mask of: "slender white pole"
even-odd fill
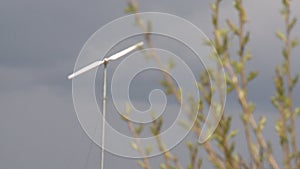
[[[109,61],[112,61],[117,59],[121,57],[138,48],[139,47],[143,46],[143,42],[140,42],[136,44],[111,56],[111,57],[105,59],[101,61],[97,61],[75,72],[68,76],[68,79],[72,79],[79,75],[88,71],[94,68],[103,64],[104,64],[103,91],[102,110],[103,114],[102,123],[102,142],[101,149],[102,147],[101,156],[101,169],[104,169],[104,154],[105,136],[105,125],[106,107],[106,90],[107,72],[107,65]]]
[[[108,62],[106,61],[104,61],[104,65],[103,82],[103,92],[102,109],[103,114],[102,123],[102,142],[101,149],[102,147],[101,152],[101,169],[104,169],[104,153],[105,137],[105,125],[106,109],[106,88],[107,72],[107,66]]]

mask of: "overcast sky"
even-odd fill
[[[99,168],[100,160],[100,148],[93,144],[82,129],[77,119],[73,106],[71,89],[73,84],[65,77],[72,71],[79,52],[88,38],[102,26],[111,21],[125,15],[124,10],[127,3],[123,0],[87,0],[83,1],[77,0],[0,0],[0,109],[0,169],[75,169],[94,169]],[[273,32],[282,28],[283,22],[279,15],[281,0],[255,0],[246,2],[246,9],[248,13],[249,21],[247,27],[251,32],[251,39],[249,47],[255,59],[248,65],[248,69],[259,69],[260,75],[250,86],[250,99],[257,103],[257,112],[262,113],[270,118],[267,128],[266,137],[276,141],[272,124],[277,117],[269,100],[274,91],[272,80],[275,65],[281,62],[280,50],[281,44]],[[185,18],[200,28],[207,36],[212,37],[212,31],[209,5],[209,1],[186,1],[178,0],[166,1],[153,0],[140,2],[141,12],[147,11],[166,12]],[[130,168],[137,167],[134,160],[118,157],[107,153],[105,168]],[[222,4],[221,14],[223,18],[229,18],[236,19],[236,14],[232,7],[232,2],[228,0]],[[300,72],[299,65],[299,59],[300,47],[294,49],[292,64],[294,72]],[[236,114],[240,113],[236,105],[231,104],[225,108],[229,114]],[[299,1],[294,1],[293,6],[294,15],[300,17]],[[183,143],[173,150],[175,154],[188,154],[182,151],[185,144]],[[295,96],[295,103],[300,105],[299,84]],[[234,126],[240,126],[239,114],[233,120]],[[153,166],[157,166],[160,158],[151,159]],[[184,165],[188,163],[186,156],[182,155],[181,160]],[[134,99],[138,100],[145,95],[137,93]],[[150,89],[142,83],[145,88],[138,88],[139,92]],[[243,148],[243,140],[238,140],[239,148]],[[300,38],[300,31],[294,31],[294,35]],[[300,30],[299,23],[294,30]],[[233,98],[229,97],[228,101],[231,103]],[[274,147],[278,153],[279,148]],[[280,159],[280,154],[275,158]]]

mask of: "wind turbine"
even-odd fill
[[[106,106],[106,89],[107,71],[107,65],[110,61],[114,61],[136,49],[143,46],[144,42],[140,42],[123,50],[111,56],[100,61],[96,61],[89,65],[85,67],[84,67],[77,71],[73,73],[68,76],[68,79],[72,79],[79,75],[88,71],[103,64],[104,65],[103,80],[103,91],[102,110],[103,114],[102,123],[102,132],[101,159],[101,169],[103,169],[104,165],[104,150],[105,132],[105,124]]]

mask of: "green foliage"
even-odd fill
[[[290,0],[282,0],[283,8],[281,11],[281,13],[284,19],[285,27],[285,32],[277,31],[276,36],[283,42],[282,53],[283,59],[282,64],[277,66],[275,70],[275,76],[274,80],[275,88],[275,95],[271,99],[274,106],[278,111],[280,115],[280,119],[276,122],[275,129],[280,139],[280,143],[282,150],[284,167],[287,169],[296,168],[300,167],[300,157],[298,154],[297,142],[296,137],[295,121],[297,116],[296,108],[294,112],[293,99],[293,90],[298,80],[298,75],[292,78],[291,71],[291,50],[296,47],[298,43],[297,39],[291,40],[291,32],[297,22],[297,18],[290,19],[291,11]]]
[[[258,125],[257,129],[260,133],[262,131],[265,125],[267,120],[266,117],[262,117],[259,122]]]
[[[298,108],[295,108],[295,113],[297,116],[300,115],[300,107],[296,107]]]
[[[285,42],[286,41],[286,37],[285,36],[281,31],[277,31],[276,34],[277,37],[281,40]]]
[[[145,164],[146,163],[140,160],[138,160],[138,165],[142,168],[147,168],[147,165]]]
[[[137,8],[133,5],[135,4],[129,3],[128,3],[127,7],[125,9],[125,13],[129,14],[136,13],[137,12]]]
[[[294,48],[298,46],[299,42],[299,40],[298,39],[294,39],[293,41],[292,39],[291,46],[293,48]]]
[[[290,23],[288,24],[287,31],[290,32],[294,27],[297,21],[297,18],[294,17]]]
[[[202,145],[194,144],[190,141],[186,142],[186,146],[190,156],[190,161],[186,168],[189,169],[200,169],[202,166],[202,159],[198,157],[199,148],[203,149],[211,163],[215,168],[222,169],[260,169],[267,165],[275,169],[279,169],[278,163],[275,159],[273,154],[271,142],[265,139],[263,133],[267,118],[263,116],[258,121],[254,117],[255,103],[251,103],[248,99],[248,84],[259,75],[257,70],[248,70],[247,63],[253,58],[247,45],[251,39],[250,32],[246,30],[247,14],[242,0],[234,0],[233,5],[238,17],[238,23],[226,18],[225,26],[220,24],[220,10],[221,0],[216,0],[210,4],[212,15],[212,21],[214,39],[204,41],[205,45],[212,46],[217,50],[211,54],[213,60],[220,59],[226,70],[226,76],[227,90],[228,94],[233,91],[237,98],[242,110],[240,115],[244,130],[250,160],[245,160],[240,156],[239,151],[235,149],[235,136],[239,134],[242,130],[232,128],[232,117],[225,114],[222,118],[218,127],[210,140]],[[291,31],[294,29],[297,22],[297,18],[290,19],[290,0],[282,0],[283,8],[281,12],[284,19],[285,27],[285,31],[276,31],[276,36],[283,42],[282,53],[283,59],[282,63],[275,68],[274,84],[275,86],[275,94],[271,98],[272,103],[279,113],[279,117],[275,125],[275,129],[280,141],[282,149],[284,168],[289,169],[300,167],[300,153],[296,146],[295,117],[300,115],[300,107],[294,107],[293,91],[299,79],[299,75],[292,77],[290,60],[291,56],[291,50],[297,46],[300,41],[291,38]],[[206,120],[203,110],[211,105],[213,109],[221,109],[220,105],[214,105],[211,101],[212,96],[219,87],[211,88],[209,76],[214,80],[218,79],[220,72],[209,70],[200,74],[197,86],[201,95],[200,101],[189,97],[189,110],[193,112],[197,112],[197,119],[193,127],[194,134],[198,138],[200,130],[200,125]],[[159,149],[163,152],[164,160],[159,167],[162,169],[182,169],[180,162],[171,152],[165,150],[164,145],[159,136],[160,131],[164,120],[160,117],[156,119],[153,112],[153,121],[150,126],[151,133],[156,137]],[[175,97],[180,104],[181,99],[177,97],[182,93],[170,80],[168,76],[164,76],[160,83],[165,89],[166,93]],[[132,0],[125,9],[126,13],[134,13],[138,12],[138,5],[136,1]],[[136,21],[143,31],[152,29],[151,22],[142,22],[137,14]],[[238,40],[238,50],[233,55],[230,49],[233,38]],[[146,158],[142,161],[138,161],[140,168],[151,169]],[[143,124],[134,128],[134,135],[139,135],[143,130]],[[171,59],[168,64],[163,68],[167,71],[171,70],[175,65]],[[135,142],[130,145],[134,150],[141,151],[139,145]],[[150,34],[145,34],[145,38],[151,47]],[[150,154],[152,147],[144,149],[145,154]],[[182,126],[188,126],[189,121],[180,121]],[[189,115],[192,112],[185,112]]]
[[[227,139],[231,139],[235,137],[239,132],[239,130],[237,129],[232,131],[229,133],[229,134]]]
[[[155,119],[152,123],[151,127],[150,125],[150,130],[153,135],[155,136],[159,134],[163,123],[163,118],[161,117],[157,118],[154,116],[153,115],[153,119]]]
[[[144,128],[144,126],[145,125],[141,124],[139,126],[135,128],[135,130],[138,136],[139,135],[140,135]]]
[[[134,150],[138,150],[138,146],[135,142],[131,142],[130,144],[131,146]]]
[[[249,82],[256,78],[258,74],[258,71],[252,71],[248,74],[247,81]]]
[[[229,20],[227,19],[226,21],[229,27],[233,32],[235,35],[239,35],[239,31],[237,27]]]

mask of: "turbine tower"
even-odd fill
[[[106,106],[106,91],[107,71],[107,66],[110,61],[112,61],[116,60],[140,47],[142,47],[144,43],[142,42],[140,42],[123,50],[111,56],[100,61],[96,61],[89,65],[85,67],[84,67],[77,71],[73,73],[68,76],[68,79],[72,79],[76,77],[81,74],[86,72],[103,64],[104,65],[103,80],[103,91],[102,110],[103,115],[102,122],[102,131],[101,154],[101,169],[104,169],[104,152],[105,132],[105,126]]]

